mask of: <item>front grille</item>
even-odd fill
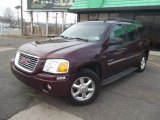
[[[33,72],[35,69],[39,60],[39,58],[35,56],[24,53],[22,53],[20,52],[18,56],[19,56],[18,60],[17,61],[17,66],[22,69],[28,72]]]

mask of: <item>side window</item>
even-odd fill
[[[125,31],[123,25],[115,25],[112,29],[112,30],[109,37],[111,42],[112,40],[112,38],[115,37],[121,37],[123,40],[125,36]]]
[[[131,23],[132,24],[129,24],[125,25],[125,28],[127,36],[127,40],[128,42],[131,41],[135,41],[137,38],[137,33],[136,28],[137,30],[136,26],[137,25],[135,25]]]

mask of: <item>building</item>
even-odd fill
[[[158,47],[160,48],[160,0],[75,0],[75,2],[73,6],[71,7],[69,11],[72,12],[77,13],[78,15],[78,21],[83,21],[95,19],[99,19],[103,20],[108,18],[109,17],[118,17],[123,18],[132,19],[136,20],[141,21],[148,26],[149,30],[149,37],[153,46]]]
[[[46,36],[50,36],[48,35],[54,36],[60,31],[56,31],[59,29],[57,25],[58,25],[57,18],[58,20],[58,12],[61,12],[62,14],[62,20],[61,31],[64,31],[65,27],[66,15],[67,10],[73,5],[74,1],[75,0],[27,0],[27,10],[28,8],[27,12],[29,12],[31,16],[31,21],[30,30],[27,29],[31,35],[33,34],[37,34],[39,32],[40,35],[44,35],[43,33],[45,33],[45,37]],[[34,21],[33,18],[33,13],[35,12],[42,12],[46,13],[46,21],[45,32],[41,32],[43,31],[42,29],[38,30],[39,25],[38,20],[38,15],[37,17],[37,21],[38,27],[35,29],[33,21]],[[49,33],[49,17],[52,17],[48,15],[50,14],[48,13],[55,13],[55,18],[53,15],[53,19],[54,17],[56,22],[55,24],[55,28],[53,32],[51,33],[53,34]]]

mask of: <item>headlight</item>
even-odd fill
[[[47,59],[43,69],[44,72],[53,73],[57,74],[58,73],[68,73],[69,69],[69,61],[62,59],[49,59],[48,61]]]
[[[14,61],[15,65],[18,65],[19,55],[20,57],[20,52],[18,50],[15,56]]]

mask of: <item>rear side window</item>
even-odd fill
[[[137,40],[137,31],[136,30],[137,28],[134,24],[130,23],[131,24],[126,24],[125,27],[125,29],[127,37],[127,41],[133,41]]]
[[[141,24],[135,24],[136,30],[137,28],[137,33],[140,34],[144,32],[145,30],[145,26]]]

